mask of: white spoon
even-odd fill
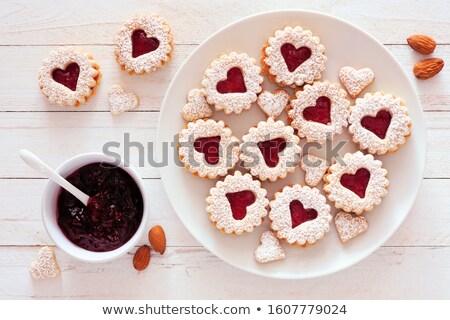
[[[69,192],[79,200],[87,207],[90,197],[70,183],[64,178],[52,169],[34,154],[28,150],[22,149],[20,152],[20,156],[22,160],[32,168],[36,170],[59,185],[63,188]]]

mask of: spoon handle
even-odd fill
[[[20,152],[20,156],[22,160],[32,168],[39,172],[56,183],[69,192],[78,199],[86,206],[87,206],[89,200],[89,196],[77,188],[52,169],[34,154],[28,150],[22,149]]]

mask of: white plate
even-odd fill
[[[426,147],[426,133],[421,105],[411,83],[400,65],[387,49],[370,35],[353,25],[337,18],[315,12],[290,10],[270,12],[256,15],[240,20],[215,33],[201,44],[188,58],[175,76],[166,94],[161,111],[158,134],[158,149],[163,142],[171,142],[185,124],[180,114],[189,90],[200,86],[204,71],[213,59],[224,53],[234,51],[247,53],[259,61],[261,48],[275,31],[289,25],[294,26],[299,25],[319,36],[326,49],[328,60],[322,78],[337,82],[339,69],[348,65],[356,68],[369,67],[374,70],[376,78],[369,91],[383,91],[400,97],[406,102],[413,123],[412,136],[398,152],[377,158],[383,161],[390,181],[389,194],[374,210],[366,214],[370,226],[367,232],[345,245],[340,242],[333,223],[329,232],[324,239],[305,249],[285,245],[287,259],[262,265],[254,260],[253,254],[262,232],[268,229],[268,219],[251,233],[239,236],[230,236],[222,233],[212,226],[205,210],[205,199],[215,182],[194,176],[173,162],[175,150],[169,149],[169,165],[161,169],[161,177],[172,205],[181,220],[194,237],[211,252],[228,263],[249,272],[269,277],[296,279],[318,277],[344,269],[362,260],[382,245],[397,229],[410,211],[419,188],[424,171]],[[216,112],[213,119],[223,119],[232,129],[234,134],[240,138],[252,126],[265,119],[263,112],[255,105],[240,116],[227,116],[222,112]],[[303,183],[304,173],[298,168],[285,179],[272,183],[262,183],[268,189],[269,197],[287,184]],[[343,150],[352,152],[358,149],[349,141]],[[265,78],[263,87],[270,90],[276,87]],[[347,131],[336,140],[349,138]],[[285,113],[279,117],[285,120]]]

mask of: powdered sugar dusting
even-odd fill
[[[206,118],[212,116],[213,112],[206,100],[205,94],[203,90],[197,89],[191,89],[188,94],[188,103],[182,107],[182,117],[187,121],[194,121],[198,119]]]
[[[349,130],[352,135],[355,142],[360,144],[361,149],[367,149],[369,153],[383,154],[397,150],[397,148],[405,143],[407,138],[410,134],[411,119],[409,118],[407,109],[399,98],[396,98],[391,95],[380,92],[372,94],[368,93],[362,98],[357,99],[355,105],[351,110],[351,114],[349,118]],[[375,116],[381,110],[388,110],[392,116],[391,121],[384,139],[382,139],[372,132],[361,126],[361,119],[366,116]]]
[[[351,102],[346,98],[347,94],[338,84],[327,81],[318,81],[311,85],[305,85],[302,91],[296,91],[296,98],[291,101],[288,110],[288,115],[291,120],[291,126],[298,130],[298,135],[302,138],[306,137],[308,141],[316,141],[322,144],[325,142],[329,133],[331,139],[336,134],[342,133],[343,127],[348,127],[347,119],[350,113],[349,107]],[[323,96],[329,98],[331,103],[330,117],[331,121],[328,125],[317,122],[306,120],[303,116],[304,109],[315,105],[318,98]]]
[[[330,207],[326,202],[326,198],[320,193],[318,189],[296,184],[292,187],[286,186],[282,191],[275,194],[274,200],[270,202],[270,208],[269,217],[272,222],[271,227],[276,233],[278,238],[286,241],[291,244],[303,245],[306,243],[314,244],[317,240],[323,238],[324,234],[329,231],[332,217],[330,214]],[[292,221],[290,209],[290,203],[295,200],[300,201],[305,208],[311,208],[317,211],[317,217],[313,220],[304,222],[292,229]]]
[[[213,221],[218,229],[223,230],[227,233],[241,234],[245,232],[249,232],[253,231],[254,227],[259,226],[262,222],[263,217],[267,216],[267,208],[269,201],[266,197],[267,191],[261,187],[261,183],[257,180],[253,180],[250,174],[243,175],[238,170],[233,175],[229,175],[225,177],[224,181],[218,181],[215,187],[211,188],[210,193],[206,200],[207,204],[207,211],[212,222]],[[246,216],[241,220],[234,220],[230,204],[226,196],[227,193],[232,193],[247,190],[253,192],[256,198],[255,202],[246,207]]]
[[[323,159],[313,155],[308,154],[303,156],[300,164],[302,169],[306,172],[305,181],[309,186],[313,187],[317,185],[322,179],[324,175],[328,168],[327,162]]]
[[[32,262],[29,270],[31,274],[34,279],[40,279],[53,278],[57,276],[60,272],[59,267],[55,259],[54,253],[52,248],[45,246],[40,249],[39,251],[37,260]]]
[[[255,63],[255,59],[251,58],[245,53],[240,53],[232,52],[228,55],[223,55],[212,62],[210,67],[205,71],[205,75],[202,84],[204,86],[208,103],[214,104],[216,110],[222,110],[227,114],[233,113],[240,114],[244,110],[249,109],[252,103],[256,101],[258,93],[262,91],[261,84],[264,80],[260,74],[261,70]],[[234,67],[240,68],[243,75],[246,88],[246,92],[240,93],[227,93],[223,94],[218,92],[216,87],[218,82],[227,79],[227,72]]]
[[[121,113],[135,109],[139,105],[139,100],[137,96],[132,92],[126,93],[123,88],[118,85],[113,85],[108,91],[108,99],[110,106],[110,111],[115,115],[121,114]]]
[[[96,80],[99,75],[98,66],[90,55],[73,47],[62,47],[50,53],[48,57],[44,59],[38,77],[39,84],[42,92],[47,96],[51,103],[55,103],[62,106],[75,106],[80,103],[84,103],[92,93],[93,89],[97,84]],[[55,69],[65,69],[70,63],[76,63],[79,67],[79,74],[75,92],[62,84],[57,82],[53,79],[52,74]]]
[[[286,107],[288,103],[290,97],[287,91],[279,89],[273,93],[266,91],[261,92],[257,99],[257,102],[262,111],[269,117],[276,119]]]
[[[375,76],[373,71],[369,68],[365,68],[357,70],[351,67],[347,66],[340,69],[339,78],[344,87],[346,88],[351,98],[355,98],[368,86],[374,81]]]
[[[362,216],[354,217],[349,213],[343,212],[338,212],[335,217],[335,223],[336,229],[340,238],[343,243],[345,243],[364,232],[368,229],[368,222],[366,218]]]
[[[328,199],[334,203],[336,208],[342,209],[347,212],[354,212],[359,215],[364,211],[368,211],[372,210],[374,205],[378,205],[383,197],[387,195],[387,186],[390,184],[386,177],[388,171],[382,168],[382,162],[373,158],[372,154],[365,155],[359,151],[355,153],[346,153],[342,159],[345,164],[335,163],[329,168],[328,173],[324,178],[325,182],[323,189],[327,194]],[[365,197],[361,198],[354,192],[342,186],[340,179],[343,174],[355,174],[357,170],[363,168],[370,172],[370,179],[365,192]]]
[[[255,258],[257,262],[261,263],[265,263],[273,261],[281,260],[285,258],[285,252],[278,239],[272,231],[266,231],[262,233],[260,240],[262,244],[256,248],[255,253]]]

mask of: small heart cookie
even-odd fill
[[[127,93],[118,85],[113,85],[108,91],[108,99],[111,113],[115,115],[121,114],[121,113],[135,109],[139,105],[139,100],[135,93],[129,92],[131,93]]]
[[[336,214],[335,219],[335,223],[337,231],[342,242],[345,243],[364,232],[368,229],[368,222],[366,218],[362,216],[353,217],[350,213],[341,212]]]
[[[189,122],[205,118],[212,116],[213,112],[207,101],[203,90],[197,89],[191,89],[188,94],[188,103],[182,107],[182,116],[185,120]]]
[[[260,240],[262,244],[256,248],[255,253],[255,259],[260,263],[265,263],[273,261],[281,260],[285,258],[285,253],[283,248],[280,244],[278,239],[272,231],[267,231],[262,233]]]
[[[287,91],[279,89],[272,93],[268,91],[264,91],[259,95],[257,99],[257,103],[264,113],[269,117],[277,118],[286,107],[288,103],[289,99],[289,95]]]
[[[351,67],[347,66],[340,69],[339,78],[342,83],[347,90],[349,94],[352,98],[356,98],[362,91],[374,81],[375,76],[373,71],[369,68],[365,68],[357,70]]]
[[[300,164],[302,169],[306,172],[305,179],[306,184],[312,187],[316,186],[321,180],[329,167],[324,159],[309,154],[303,156]]]
[[[54,278],[60,273],[60,269],[55,259],[54,253],[52,248],[45,246],[40,249],[39,251],[37,260],[32,262],[30,266],[29,270],[31,274],[34,279],[39,279]]]

